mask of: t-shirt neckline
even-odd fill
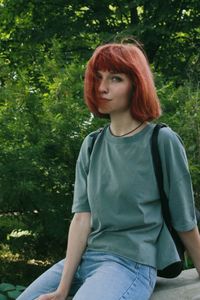
[[[109,129],[109,126],[107,126],[105,134],[106,134],[106,139],[109,141],[116,143],[127,143],[135,141],[139,139],[148,132],[153,125],[151,123],[147,123],[147,125],[141,130],[133,135],[129,136],[125,136],[119,137],[112,135],[112,134]]]

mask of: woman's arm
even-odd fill
[[[81,213],[76,213],[73,218],[69,229],[67,250],[65,263],[60,283],[56,291],[52,293],[45,295],[40,296],[37,300],[48,300],[53,299],[57,300],[57,299],[61,300],[65,300],[70,290],[71,285],[73,278],[81,259],[83,253],[86,247],[87,243],[88,236],[91,230],[91,224],[90,222],[91,218],[91,214],[87,212]]]
[[[197,271],[199,274],[200,277],[200,236],[199,231],[197,225],[195,228],[189,231],[185,232],[178,232],[179,235],[189,254],[190,255],[195,267],[196,267]]]
[[[90,224],[91,214],[89,213],[76,213],[71,223],[69,231],[68,239],[68,243],[66,259],[62,276],[60,284],[58,288],[65,296],[69,293],[70,288],[74,275],[79,264],[83,253],[86,247],[88,236],[91,230],[91,222]]]

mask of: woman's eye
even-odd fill
[[[103,77],[99,74],[96,74],[95,76],[96,80],[101,80],[102,78]]]
[[[121,82],[122,80],[123,79],[119,76],[112,76],[112,81],[117,82]]]

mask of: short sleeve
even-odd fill
[[[169,205],[172,222],[173,227],[178,231],[188,231],[193,229],[196,225],[196,221],[194,200],[193,189],[186,154],[181,138],[173,131],[169,128],[164,128],[160,130],[158,138],[158,142],[162,165],[164,181],[164,188],[169,201]]]
[[[77,161],[76,165],[75,184],[74,189],[74,193],[72,209],[72,213],[85,212],[90,212],[90,206],[88,200],[88,194],[87,179],[89,170],[90,156],[93,147],[95,136],[97,137],[97,135],[100,131],[101,130],[97,130],[97,131],[90,133],[84,140],[81,147]]]

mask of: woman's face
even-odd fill
[[[122,113],[129,110],[130,106],[130,100],[132,93],[133,89],[133,85],[131,80],[126,74],[122,73],[114,73],[110,71],[98,71],[96,75],[96,91],[98,107],[98,111],[103,114],[108,114],[110,115],[114,113]]]

